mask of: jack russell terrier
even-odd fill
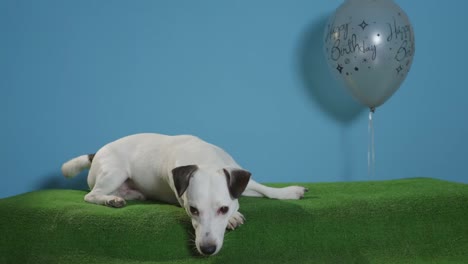
[[[68,178],[73,177],[85,169],[89,169],[87,181],[91,191],[83,198],[87,202],[119,208],[126,204],[125,200],[138,200],[151,199],[173,204],[178,204],[185,209],[192,222],[196,237],[195,242],[197,250],[204,255],[213,255],[218,253],[222,246],[226,228],[234,229],[244,223],[245,217],[238,211],[239,207],[238,197],[242,196],[265,197],[276,199],[300,199],[308,189],[298,186],[291,186],[283,188],[274,188],[265,186],[256,182],[251,179],[251,173],[241,168],[228,153],[216,146],[190,135],[171,136],[149,133],[132,135],[119,139],[106,145],[94,154],[79,156],[63,164],[62,169],[63,175]]]

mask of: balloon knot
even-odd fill
[[[375,113],[375,107],[370,107],[370,112]]]

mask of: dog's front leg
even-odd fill
[[[227,229],[232,230],[233,230],[243,224],[244,224],[245,220],[245,218],[240,212],[236,211],[231,217],[228,222]]]

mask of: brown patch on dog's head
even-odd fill
[[[188,187],[190,179],[194,172],[198,169],[198,165],[187,165],[185,166],[181,166],[173,169],[172,171],[174,184],[177,191],[178,196],[181,197]]]
[[[228,188],[232,198],[235,199],[239,198],[241,195],[245,190],[250,179],[251,173],[245,170],[238,169],[234,169],[229,171],[227,169],[223,169],[225,175],[227,180]]]

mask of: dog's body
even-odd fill
[[[237,199],[240,195],[284,199],[297,199],[302,198],[306,189],[298,186],[293,186],[282,188],[273,188],[262,185],[250,179],[250,173],[239,166],[230,155],[218,147],[203,141],[197,137],[185,135],[179,136],[169,136],[157,134],[136,134],[119,139],[104,146],[94,155],[82,155],[63,164],[62,171],[66,177],[73,177],[81,171],[89,168],[88,183],[91,190],[84,198],[87,202],[115,207],[121,207],[125,205],[125,200],[146,199],[152,199],[174,204],[178,204],[186,210],[191,219],[196,235],[195,243],[199,252],[206,255],[216,254],[222,246],[225,228],[233,229],[242,224],[245,218],[238,212],[239,204]]]

